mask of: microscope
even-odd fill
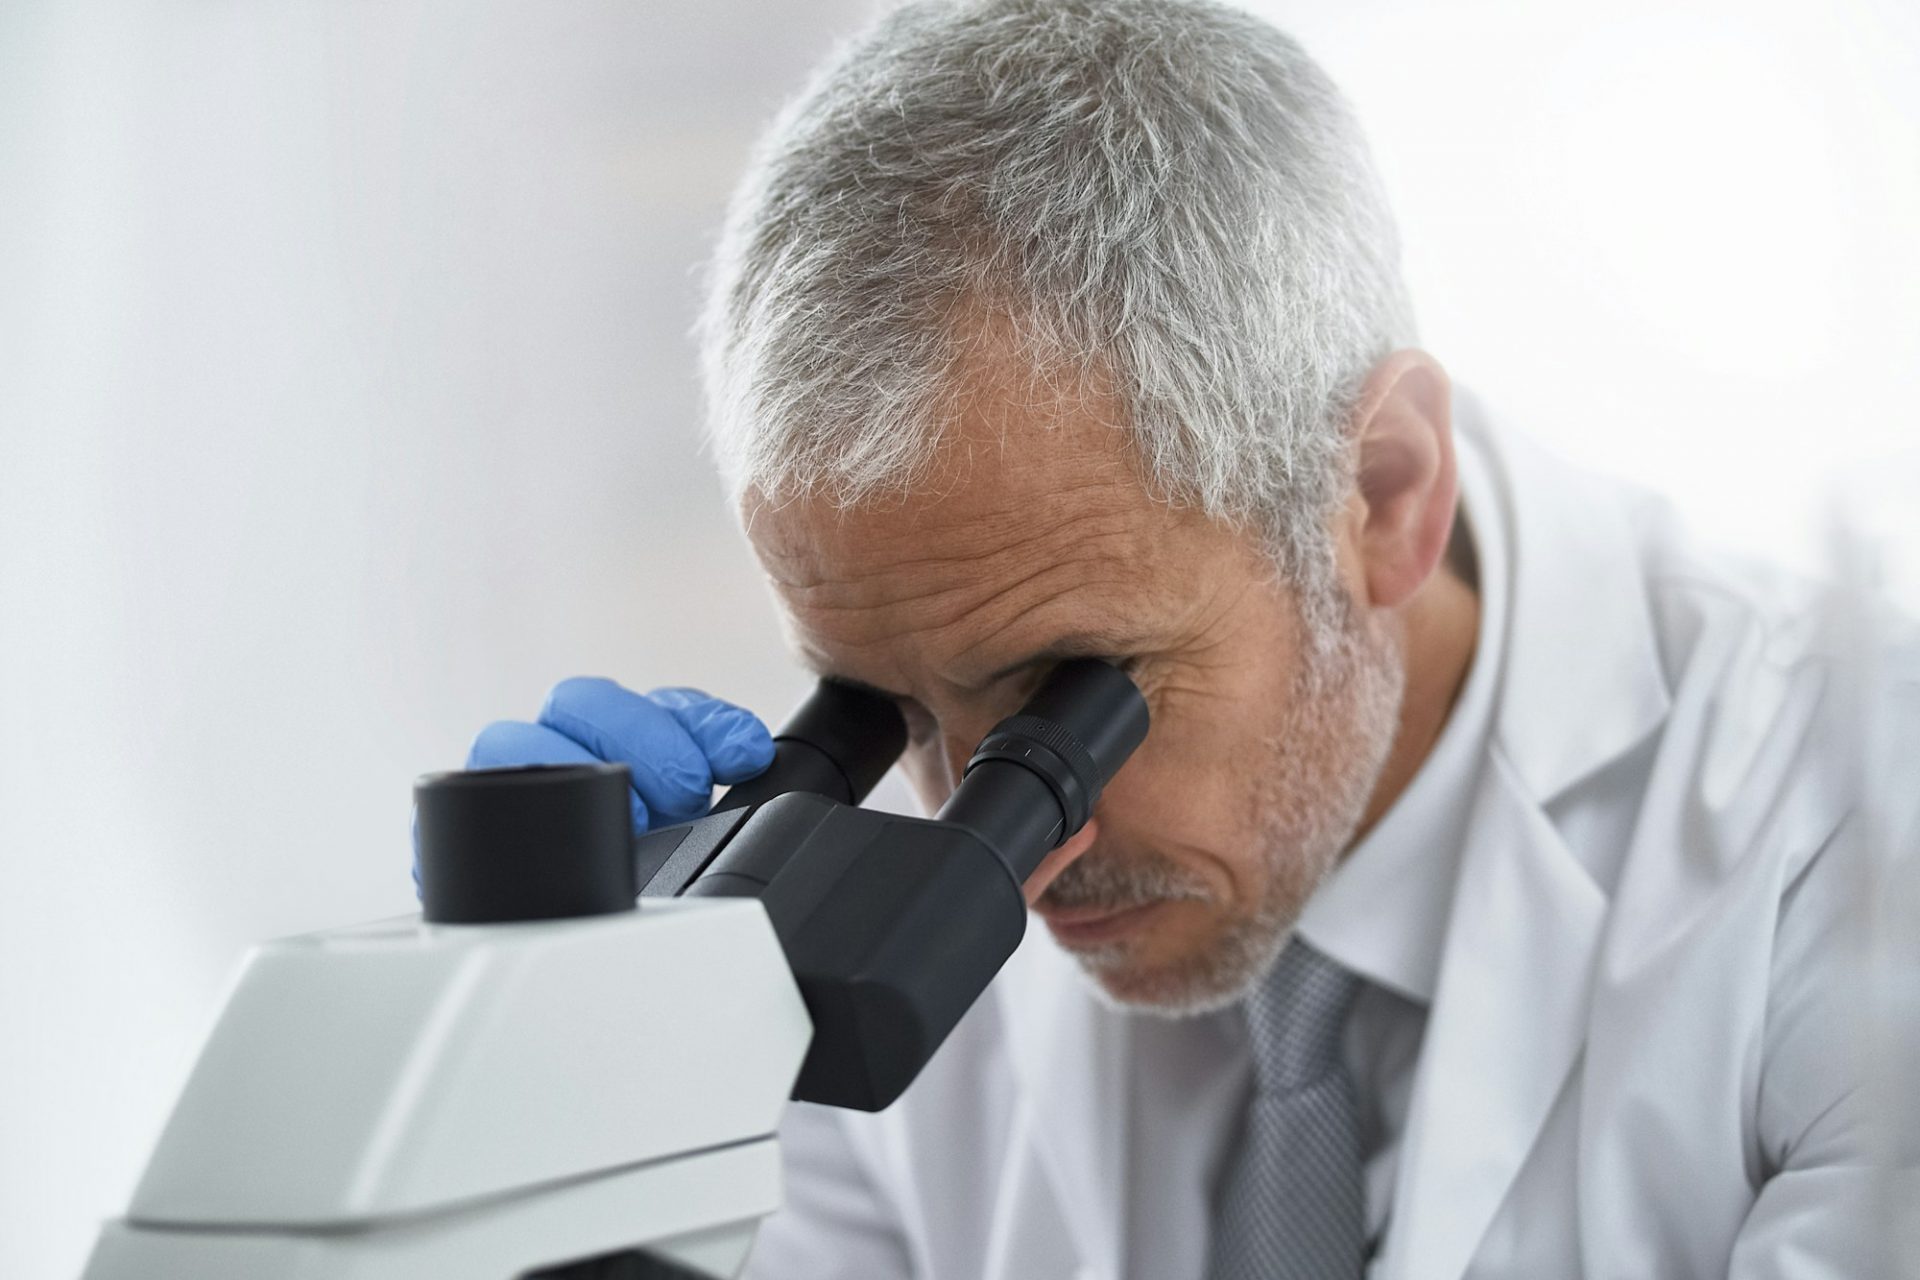
[[[625,765],[543,766],[430,774],[415,787],[422,914],[271,941],[249,954],[122,1217],[102,1227],[85,1280],[707,1280],[739,1274],[759,1222],[782,1202],[776,1127],[788,1099],[873,1111],[889,1106],[912,1081],[1021,941],[1027,920],[1022,886],[1046,854],[1084,826],[1101,791],[1147,733],[1147,705],[1124,672],[1088,658],[1058,665],[1031,700],[982,739],[954,793],[930,821],[858,807],[906,746],[903,720],[889,698],[825,679],[775,737],[776,761],[763,775],[728,790],[704,818],[633,836]]]

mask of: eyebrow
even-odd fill
[[[982,686],[989,686],[1021,672],[1043,664],[1055,663],[1078,658],[1115,656],[1139,643],[1136,638],[1115,633],[1076,632],[1057,638],[1041,649],[1007,664],[985,677]],[[907,695],[840,674],[827,672],[825,678],[877,695],[898,700],[907,699]]]
[[[1133,643],[1132,637],[1119,638],[1111,634],[1073,633],[1056,640],[1037,652],[1008,664],[986,677],[985,683],[992,684],[1038,665],[1081,658],[1110,656],[1131,647]]]

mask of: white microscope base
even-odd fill
[[[124,1219],[105,1224],[83,1280],[513,1280],[530,1269],[640,1246],[703,1274],[731,1278],[743,1265],[759,1220],[780,1204],[780,1164],[776,1142],[771,1138],[679,1156],[449,1210],[344,1229],[284,1230],[254,1226],[228,1230],[145,1226]]]

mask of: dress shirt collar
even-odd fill
[[[1499,493],[1477,437],[1455,434],[1462,508],[1476,556],[1480,610],[1476,642],[1469,673],[1429,754],[1399,798],[1311,896],[1296,928],[1310,943],[1360,976],[1424,1005],[1432,1002],[1455,879],[1465,838],[1466,805],[1487,754],[1501,667],[1509,565]]]

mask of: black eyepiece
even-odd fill
[[[1036,868],[1045,854],[1084,827],[1106,783],[1143,740],[1150,722],[1146,702],[1125,672],[1100,659],[1077,659],[1060,664],[1021,711],[1001,722],[983,739],[967,765],[962,781],[938,817],[972,828],[1003,855],[1022,882]]]
[[[1115,665],[1098,659],[1081,659],[1060,664],[1015,718],[1031,718],[1053,722],[1068,733],[1083,748],[1095,772],[1092,790],[1094,798],[1141,743],[1149,727],[1148,708],[1133,681]]]
[[[829,679],[821,682],[775,735],[776,759],[766,772],[728,790],[714,807],[713,813],[747,807],[792,791],[814,792],[844,804],[859,805],[905,750],[907,732],[903,716],[893,700],[863,688]]]

